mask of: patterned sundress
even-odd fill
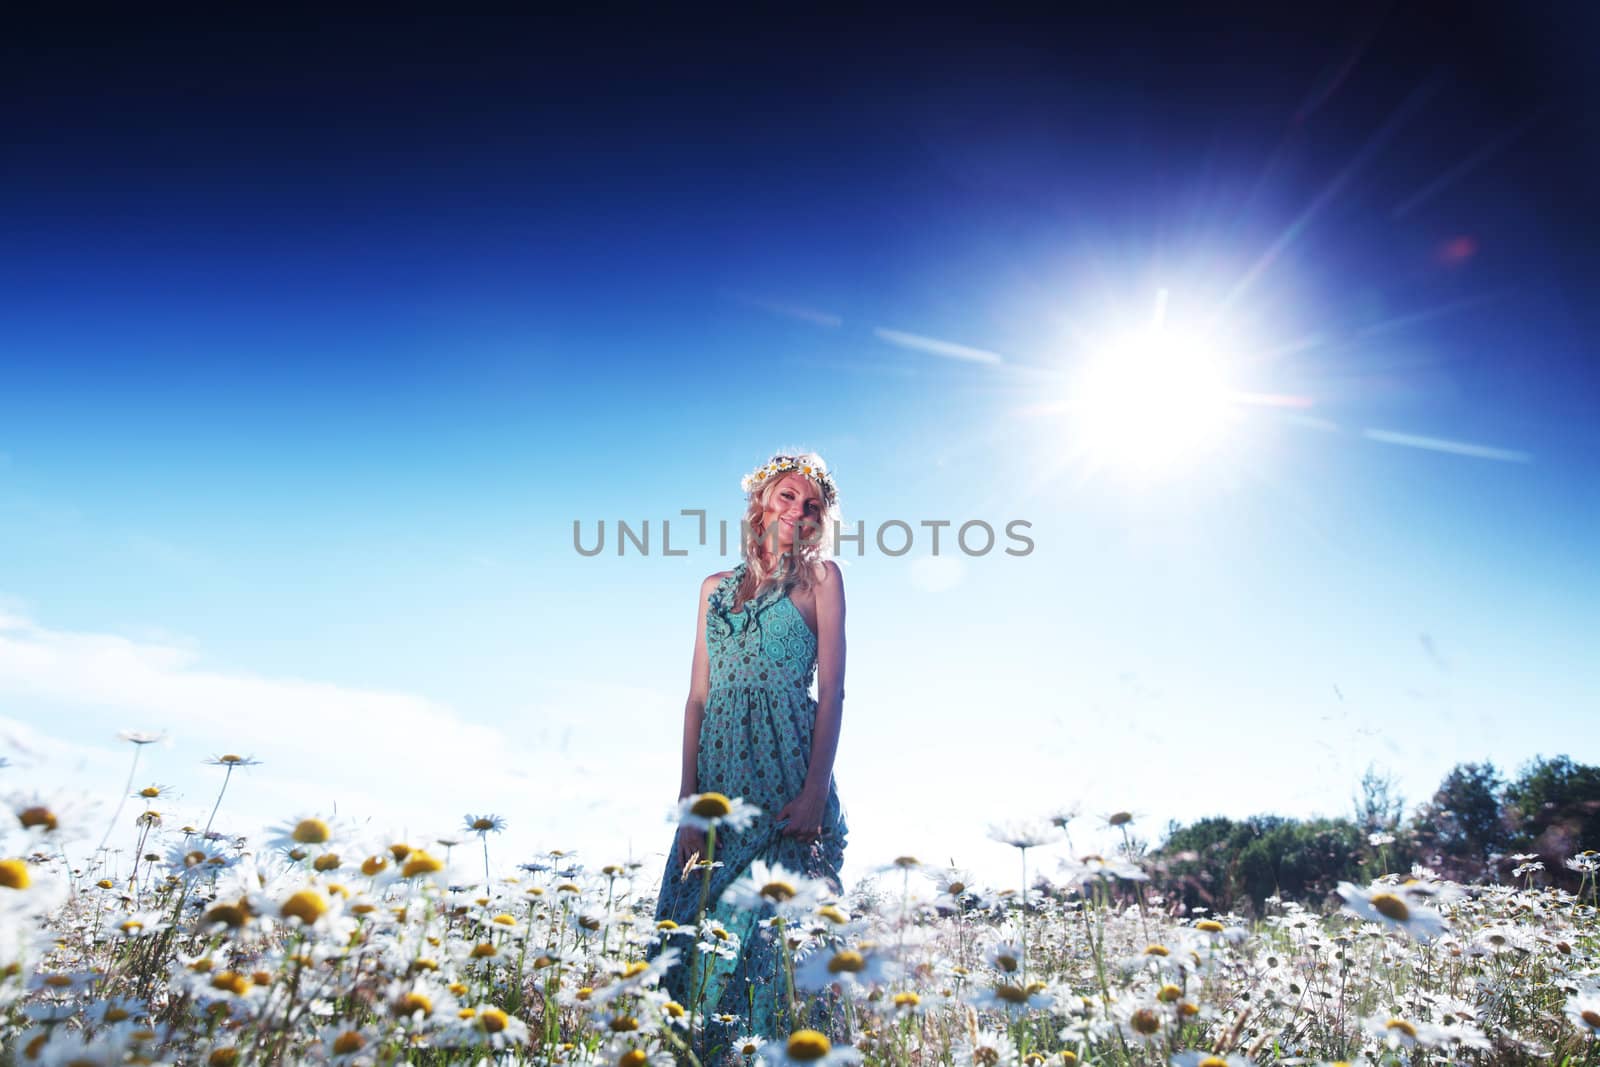
[[[723,865],[712,872],[707,914],[740,940],[737,959],[706,955],[701,958],[702,1013],[736,1015],[742,1020],[730,1026],[710,1023],[704,1047],[712,1047],[748,1030],[770,1038],[787,1037],[786,990],[779,947],[772,930],[759,924],[773,909],[741,910],[721,901],[722,892],[759,858],[828,883],[835,892],[842,891],[839,874],[848,831],[834,782],[830,780],[820,834],[814,842],[785,835],[777,824],[777,812],[800,792],[807,776],[817,704],[810,694],[816,666],[817,640],[785,589],[773,587],[733,611],[735,593],[748,567],[743,561],[717,585],[708,602],[706,633],[710,683],[699,741],[697,790],[741,797],[763,812],[743,831],[719,830],[713,857]],[[686,926],[696,923],[704,874],[695,870],[684,880],[674,841],[668,853],[655,916]],[[666,941],[680,949],[680,960],[664,977],[663,987],[681,1004],[690,1004],[693,939]],[[841,1036],[842,1014],[836,997],[825,997],[797,1022]]]

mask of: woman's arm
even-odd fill
[[[680,787],[680,799],[698,792],[697,769],[700,732],[709,691],[709,662],[705,634],[709,598],[726,572],[722,572],[705,578],[701,588],[692,660],[690,689],[685,708]]]
[[[811,735],[811,762],[806,771],[804,792],[826,801],[827,788],[834,777],[834,758],[838,751],[838,728],[845,712],[845,578],[834,561],[825,559],[822,565],[822,580],[816,584],[816,724]]]

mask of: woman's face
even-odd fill
[[[820,492],[813,483],[802,474],[792,471],[781,478],[764,505],[762,518],[764,534],[778,551],[787,551],[795,545],[797,538],[814,538],[820,526],[822,503]]]

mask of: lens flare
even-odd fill
[[[1225,362],[1209,344],[1157,326],[1109,344],[1096,353],[1072,380],[1068,401],[1068,427],[1075,451],[1097,465],[1113,466],[1148,475],[1174,470],[1211,451],[1223,440],[1233,416],[1234,393],[1227,379]]]

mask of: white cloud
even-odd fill
[[[252,756],[262,763],[234,774],[216,826],[246,835],[302,812],[337,810],[357,820],[419,836],[455,829],[465,813],[495,812],[510,821],[506,835],[491,839],[491,854],[507,861],[528,859],[538,848],[577,848],[596,865],[631,854],[664,853],[672,832],[664,817],[676,795],[678,721],[661,713],[661,694],[600,684],[551,684],[545,704],[497,724],[473,723],[445,704],[414,694],[208,669],[196,649],[154,639],[50,629],[13,612],[0,616],[0,699],[10,717],[0,718],[0,737],[7,741],[10,785],[77,787],[111,811],[126,777],[134,749],[114,740],[118,727],[167,730],[173,743],[143,750],[135,788],[155,781],[175,787],[177,800],[163,803],[190,820],[205,817],[222,782],[222,770],[203,761],[225,751]],[[128,803],[128,825],[139,803]]]

